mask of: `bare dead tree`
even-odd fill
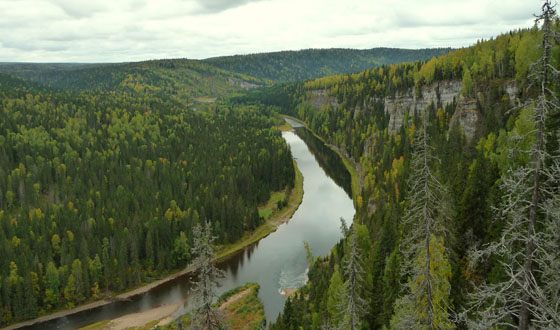
[[[498,283],[481,285],[472,295],[472,303],[470,311],[474,311],[474,318],[469,319],[471,328],[486,329],[498,326],[515,328],[526,330],[533,326],[548,329],[560,329],[559,271],[559,245],[558,186],[557,182],[560,175],[558,160],[553,158],[546,150],[547,139],[546,120],[550,113],[559,109],[557,100],[551,89],[552,79],[558,80],[558,71],[551,64],[553,42],[558,39],[558,34],[552,28],[556,13],[550,0],[545,0],[540,15],[536,17],[536,24],[542,23],[543,40],[542,45],[542,56],[532,67],[532,76],[539,88],[539,95],[534,104],[534,118],[535,130],[530,134],[534,136],[535,142],[530,151],[531,160],[528,164],[515,169],[511,169],[503,181],[502,189],[505,193],[500,207],[497,211],[497,216],[507,220],[499,241],[489,244],[478,250],[473,251],[472,256],[473,261],[493,256],[498,259],[506,273],[506,279]]]
[[[212,230],[210,222],[206,222],[203,226],[197,224],[193,229],[193,241],[192,254],[196,256],[192,264],[198,271],[198,278],[194,284],[193,290],[194,310],[192,328],[202,330],[223,329],[222,319],[220,313],[213,305],[216,295],[216,289],[218,284],[218,280],[223,276],[223,272],[214,265],[215,255],[213,244],[215,238],[212,234]]]

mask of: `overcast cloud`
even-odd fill
[[[165,58],[204,58],[216,56],[294,49],[344,47],[354,48],[391,47],[411,48],[467,46],[482,38],[487,38],[514,29],[532,26],[532,15],[540,10],[540,1],[536,0],[226,0],[0,0],[0,61],[65,62],[115,62]]]

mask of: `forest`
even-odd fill
[[[279,131],[271,127],[277,125],[277,107],[238,101],[246,92],[271,84],[271,74],[278,80],[284,79],[280,72],[268,70],[271,63],[282,66],[292,53],[266,54],[257,59],[242,57],[209,60],[169,59],[124,63],[0,63],[0,236],[0,327],[104,298],[162,277],[192,262],[193,228],[210,220],[217,245],[233,243],[262,223],[257,207],[268,200],[272,192],[292,189],[295,177],[291,154]],[[308,64],[322,58],[323,70],[309,69],[307,76],[316,77],[328,72],[352,72],[388,61],[397,53],[400,59],[418,60],[448,51],[444,49],[408,50],[379,49],[371,51],[335,50],[297,52],[300,62]]]
[[[250,88],[263,85],[265,81],[245,75],[229,72],[197,60],[179,59],[167,59],[125,63],[95,63],[91,64],[69,63],[60,64],[14,63],[0,63],[0,72],[58,90],[69,91],[98,91],[103,92],[118,91],[136,95],[143,98],[146,94],[165,99],[173,99],[187,106],[191,106],[201,98],[219,99],[228,96],[242,88]]]
[[[134,287],[186,266],[191,260],[192,227],[210,220],[217,244],[232,243],[262,223],[256,207],[266,201],[272,192],[291,188],[295,180],[291,154],[279,131],[271,128],[277,123],[267,108],[217,106],[207,111],[185,111],[183,105],[172,98],[146,94],[141,99],[134,93],[115,91],[61,92],[0,74],[0,233],[0,326],[105,297],[111,293]]]
[[[272,329],[530,329],[557,329],[560,325],[560,257],[558,253],[560,246],[560,174],[559,155],[560,110],[558,104],[560,93],[560,48],[555,40],[560,30],[560,24],[550,3],[546,2],[537,27],[510,32],[423,62],[386,65],[354,74],[337,75],[248,94],[238,102],[275,104],[284,111],[303,120],[315,133],[340,150],[356,164],[362,184],[360,193],[355,198],[357,213],[352,228],[343,229],[346,235],[327,258],[316,259],[309,272],[309,282],[290,299]]]
[[[206,239],[206,267],[214,267],[214,245],[233,243],[263,223],[257,209],[275,192],[293,188],[295,175],[291,152],[277,128],[279,113],[303,120],[313,134],[302,137],[316,150],[324,141],[355,166],[356,178],[342,170],[338,181],[353,198],[357,213],[350,228],[341,220],[343,238],[327,257],[312,258],[307,283],[286,301],[285,308],[270,329],[560,329],[560,88],[560,22],[550,1],[545,1],[535,27],[512,31],[458,50],[445,48],[409,50],[387,48],[310,50],[218,57],[204,60],[172,59],[106,64],[58,64],[0,63],[0,308],[0,327],[104,298],[158,279],[197,261],[195,241]],[[340,165],[327,159],[318,159],[324,169]]]
[[[203,60],[207,63],[226,70],[276,82],[292,82],[306,80],[334,74],[359,72],[372,67],[396,63],[424,60],[449,52],[450,48],[408,49],[386,48],[375,48],[366,50],[348,49],[309,49],[297,51],[284,51],[269,53],[217,57]]]

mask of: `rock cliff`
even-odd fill
[[[339,105],[335,97],[330,95],[328,90],[324,89],[318,89],[316,90],[310,90],[307,95],[309,103],[316,109],[320,109],[325,106],[331,106],[336,109]]]
[[[412,89],[404,93],[399,93],[393,98],[385,97],[385,113],[389,115],[389,126],[388,128],[391,133],[395,133],[402,127],[404,117],[406,113],[420,113],[433,103],[437,107],[444,107],[458,101],[461,90],[461,81],[444,81],[424,86],[420,89],[420,95],[416,95]]]
[[[403,124],[406,114],[421,113],[433,103],[437,108],[444,108],[450,105],[454,106],[454,110],[450,123],[450,127],[458,123],[462,129],[468,141],[473,139],[481,122],[482,115],[476,98],[467,97],[461,96],[462,82],[458,80],[449,80],[447,81],[441,81],[421,87],[419,93],[416,93],[413,88],[406,91],[397,92],[394,97],[386,97],[382,99],[371,98],[362,104],[358,104],[353,110],[355,116],[365,109],[373,106],[374,102],[383,102],[384,106],[384,111],[389,117],[388,129],[391,134],[394,134],[400,130]],[[336,110],[340,105],[335,97],[329,94],[329,91],[325,89],[309,90],[307,96],[308,101],[314,108],[320,109],[328,105]],[[504,84],[503,89],[504,93],[509,97],[511,106],[519,105],[519,100],[518,96],[519,92],[515,82],[511,81]]]

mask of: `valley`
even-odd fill
[[[140,61],[105,63],[119,57],[119,50],[98,62],[45,62],[50,55],[77,52],[69,47],[22,51],[2,39],[0,49],[40,58],[40,62],[0,62],[0,326],[4,329],[270,329],[274,330],[365,329],[560,329],[560,19],[551,0],[542,0],[533,25],[489,31],[503,31],[490,37],[450,42],[443,37],[453,24],[434,14],[430,22],[396,11],[375,22],[347,29],[336,25],[319,29],[322,19],[309,17],[309,22],[299,21],[303,32],[323,35],[314,42],[332,41],[338,47],[251,53],[250,43],[235,36],[236,25],[253,24],[247,17],[218,38],[190,50],[210,55],[195,59],[140,56]],[[189,16],[196,23],[260,8],[280,8],[276,0],[230,4],[183,4],[173,14]],[[431,48],[340,48],[363,37],[358,28],[385,40],[413,30],[415,36],[402,39],[412,44],[459,45]],[[223,42],[245,50],[244,55],[222,56],[214,49]],[[146,12],[145,28],[176,21]],[[274,19],[269,15],[245,33],[260,35]],[[67,21],[96,21],[106,9]],[[503,15],[488,4],[476,14]],[[126,50],[139,53],[149,48],[148,40]],[[433,2],[425,8],[470,9]],[[401,29],[375,32],[393,20]],[[58,37],[45,40],[45,45],[64,43]],[[261,35],[261,49],[272,49]],[[294,11],[287,21],[303,19]],[[482,29],[477,18],[467,23]],[[223,31],[220,23],[208,31]],[[353,6],[336,7],[343,13]],[[187,15],[189,5],[199,8]],[[98,47],[108,47],[110,37]]]

